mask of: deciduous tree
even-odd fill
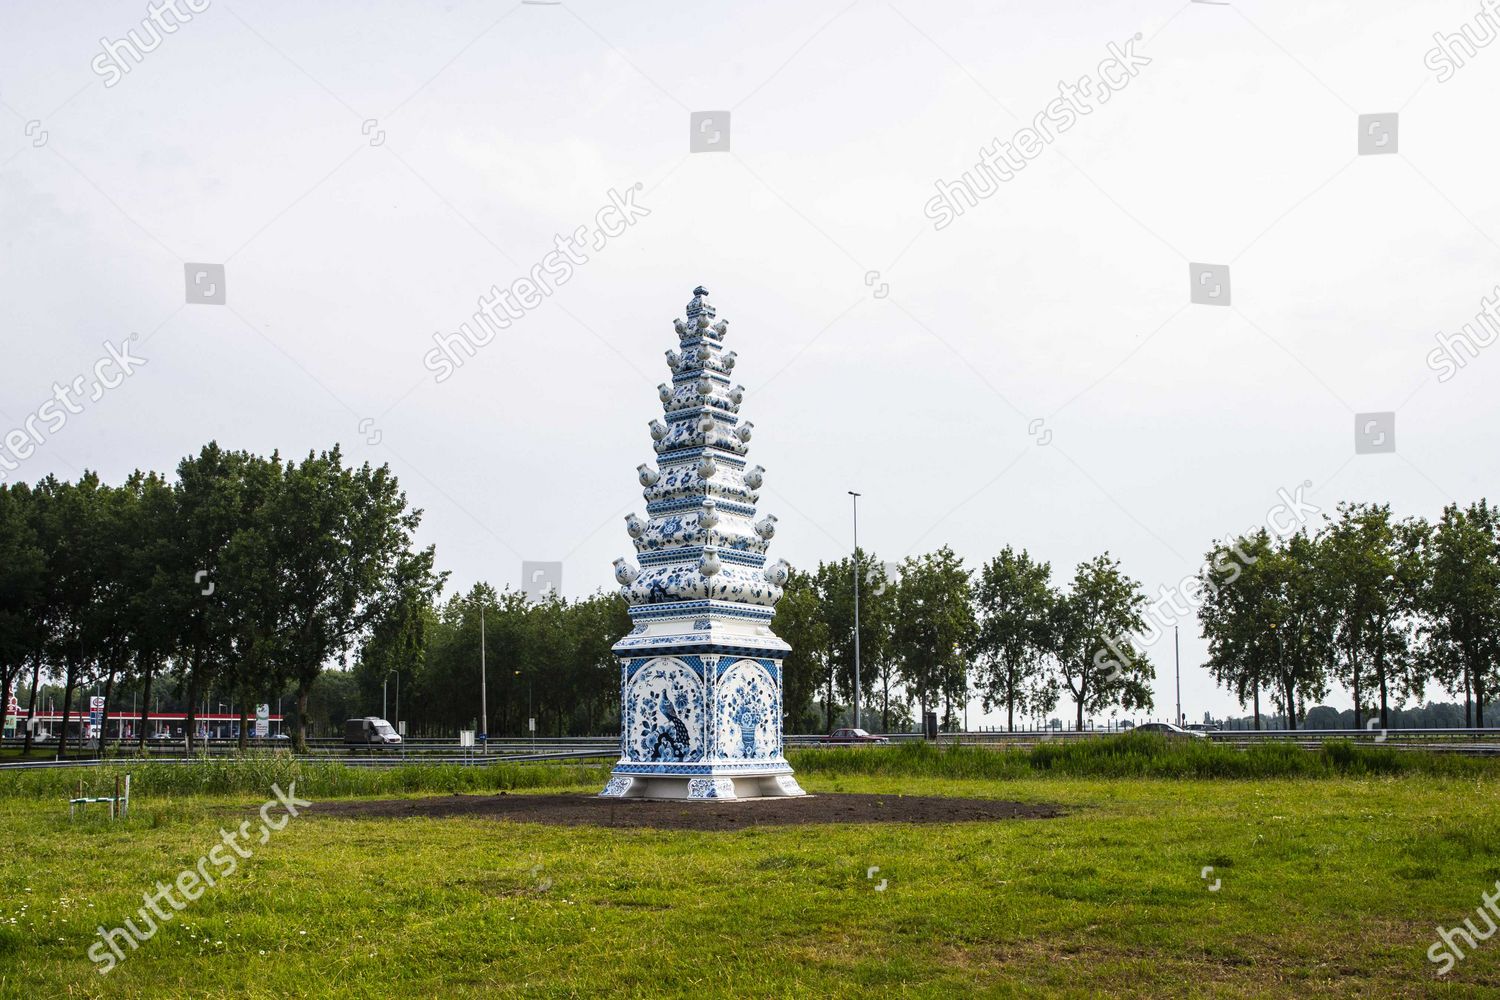
[[[1078,565],[1069,590],[1056,603],[1051,627],[1061,682],[1075,702],[1077,728],[1082,729],[1085,716],[1115,706],[1127,709],[1148,709],[1154,704],[1149,682],[1155,678],[1154,666],[1131,639],[1145,628],[1143,613],[1148,601],[1139,584],[1121,571],[1119,564],[1106,553]]]
[[[1058,645],[1052,630],[1057,621],[1055,612],[1058,596],[1050,582],[1050,564],[1035,562],[1025,550],[1018,552],[1008,546],[981,569],[973,594],[978,620],[976,650],[978,665],[977,684],[985,711],[1005,705],[1008,731],[1013,729],[1017,709],[1026,714],[1050,712],[1057,702],[1057,688],[1047,669],[1047,658]]]
[[[936,552],[904,560],[897,599],[894,647],[900,659],[902,679],[924,713],[931,707],[947,703],[950,724],[954,700],[962,705],[967,693],[967,667],[977,629],[970,599],[970,574],[959,557],[945,545]]]

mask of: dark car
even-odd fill
[[[1187,730],[1170,723],[1148,723],[1136,727],[1135,732],[1155,733],[1170,738],[1186,738],[1207,739],[1205,733]]]
[[[344,744],[351,747],[370,746],[400,746],[403,739],[386,720],[374,716],[346,720]]]
[[[875,736],[860,728],[839,728],[822,738],[822,743],[848,745],[877,744],[884,744],[890,742],[887,738]]]

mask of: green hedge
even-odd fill
[[[1031,750],[999,749],[970,745],[935,746],[924,742],[909,742],[891,746],[794,750],[789,756],[798,771],[806,774],[915,776],[1001,780],[1053,775],[1076,777],[1139,777],[1205,779],[1237,779],[1387,775],[1500,776],[1500,761],[1359,744],[1342,740],[1325,742],[1320,749],[1306,750],[1292,743],[1270,742],[1243,750],[1208,740],[1170,739],[1157,734],[1133,733],[1119,736],[1042,743]]]
[[[1134,733],[1120,736],[1042,743],[1030,751],[912,742],[883,747],[793,749],[788,755],[796,770],[807,775],[858,775],[995,780],[1013,780],[1050,775],[1089,778],[1249,779],[1421,775],[1500,778],[1500,761],[1335,741],[1310,751],[1289,743],[1270,742],[1242,750],[1210,741],[1169,739],[1154,734]],[[285,751],[210,758],[191,764],[122,759],[90,767],[0,771],[0,798],[64,798],[76,790],[80,779],[90,795],[111,791],[115,776],[130,773],[135,796],[268,795],[273,784],[287,790],[294,781],[299,795],[312,799],[416,793],[448,793],[600,786],[608,779],[610,764],[508,763],[477,765],[406,763],[387,768],[353,767],[338,761],[298,761]]]
[[[541,763],[476,765],[407,763],[387,768],[353,767],[337,761],[300,762],[284,751],[211,758],[190,764],[145,760],[118,760],[91,767],[0,771],[0,798],[66,796],[77,790],[80,779],[89,795],[112,792],[115,775],[131,774],[132,795],[215,795],[236,794],[269,795],[273,784],[285,790],[295,781],[298,795],[310,799],[423,792],[447,793],[552,788],[605,783],[610,769],[603,765]]]

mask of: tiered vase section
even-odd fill
[[[614,566],[634,627],[613,649],[621,661],[621,757],[602,795],[614,797],[729,799],[803,795],[783,754],[782,660],[790,647],[770,631],[771,618],[790,569],[783,560],[768,566],[766,552],[777,522],[771,515],[757,520],[756,507],[764,469],[746,463],[753,426],[739,417],[744,388],[734,383],[735,353],[723,351],[728,322],[717,319],[705,288],[697,287],[683,320],[674,321],[680,347],[666,352],[672,380],[658,388],[665,415],[649,424],[657,459],[637,469],[646,502],[645,518],[632,512],[625,524],[637,552],[637,563],[619,558]]]

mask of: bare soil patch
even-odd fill
[[[475,818],[565,826],[588,826],[709,831],[731,831],[750,827],[820,824],[917,823],[948,823],[1053,818],[1064,814],[1057,806],[997,800],[922,796],[853,794],[820,794],[805,797],[731,801],[655,801],[607,799],[585,794],[510,794],[503,792],[491,795],[456,795],[408,799],[322,802],[302,811],[313,815],[343,818]]]

